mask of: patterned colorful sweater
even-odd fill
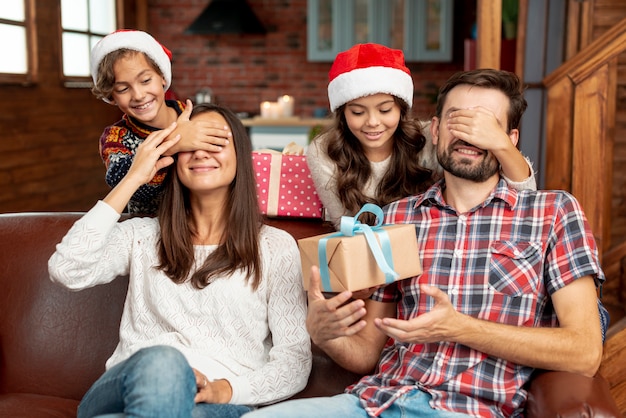
[[[106,167],[105,181],[111,187],[115,187],[128,172],[131,165],[138,146],[146,139],[149,134],[160,129],[144,124],[136,119],[124,114],[121,120],[114,124],[105,128],[101,136],[99,145],[100,153]],[[129,213],[152,215],[156,214],[161,196],[166,170],[160,170],[149,183],[140,187],[130,200],[128,206]],[[174,100],[166,100],[166,105],[176,110],[179,116],[185,107],[182,102]]]

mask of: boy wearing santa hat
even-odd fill
[[[177,126],[172,136],[181,135],[181,140],[169,150],[169,155],[182,151],[191,151],[201,149],[214,152],[220,151],[223,145],[227,144],[231,134],[227,126],[220,126],[207,122],[188,120],[193,106],[189,99],[185,104],[177,100],[166,100],[165,95],[171,84],[172,77],[171,64],[172,53],[146,32],[135,30],[118,30],[101,39],[91,50],[91,72],[94,84],[93,94],[107,103],[118,106],[124,114],[121,120],[105,128],[101,136],[99,145],[101,156],[106,166],[106,181],[112,188],[125,176],[130,167],[138,146],[144,141],[151,132],[163,129],[177,121]],[[156,214],[160,199],[165,172],[163,170],[138,190],[128,204],[129,213]]]

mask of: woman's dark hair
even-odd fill
[[[498,90],[508,97],[510,105],[507,114],[507,132],[518,128],[523,114],[527,107],[527,103],[523,95],[523,90],[521,82],[518,76],[514,73],[502,70],[488,69],[478,69],[470,71],[456,73],[441,86],[438,94],[436,110],[436,116],[441,120],[443,108],[448,94],[454,87],[461,85],[467,85]]]
[[[259,250],[259,232],[263,222],[258,207],[252,159],[252,147],[245,128],[237,116],[230,110],[214,104],[201,104],[194,107],[190,117],[207,112],[215,112],[224,117],[232,132],[232,140],[236,155],[236,174],[229,188],[230,192],[225,206],[221,210],[225,227],[221,243],[207,258],[201,267],[192,273],[190,280],[195,288],[204,288],[218,276],[231,274],[240,269],[245,270],[248,280],[252,279],[252,287],[256,290],[261,280],[261,262]],[[165,188],[158,215],[161,232],[161,238],[159,246],[160,269],[172,280],[177,283],[186,282],[194,265],[194,253],[190,220],[190,192],[179,180],[175,163],[170,166],[164,183]]]
[[[393,149],[389,168],[383,177],[373,198],[368,197],[362,192],[371,176],[371,167],[361,144],[348,127],[345,116],[345,103],[335,111],[335,123],[323,136],[327,138],[326,147],[327,156],[336,164],[337,193],[343,205],[351,214],[355,214],[365,203],[373,203],[381,207],[396,200],[422,192],[432,184],[431,178],[432,172],[420,165],[418,155],[424,147],[426,139],[422,133],[419,122],[410,116],[408,105],[402,100],[394,96],[394,100],[401,110],[401,117],[393,138]]]

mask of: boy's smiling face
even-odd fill
[[[117,60],[113,66],[113,71],[115,75],[115,82],[113,86],[112,96],[114,103],[119,107],[121,111],[147,125],[158,128],[163,128],[167,126],[167,122],[161,113],[161,109],[167,109],[163,106],[165,101],[165,90],[166,80],[151,65],[142,52],[136,52],[127,55]]]

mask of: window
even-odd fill
[[[117,29],[117,21],[116,0],[61,0],[62,52],[62,72],[67,86],[80,87],[90,85],[91,81],[90,64],[89,60],[91,48],[103,37]]]
[[[34,7],[33,0],[2,0],[2,6],[0,10],[0,54],[3,58],[0,62],[0,82],[7,83],[29,84],[36,81],[36,51],[33,13]]]

